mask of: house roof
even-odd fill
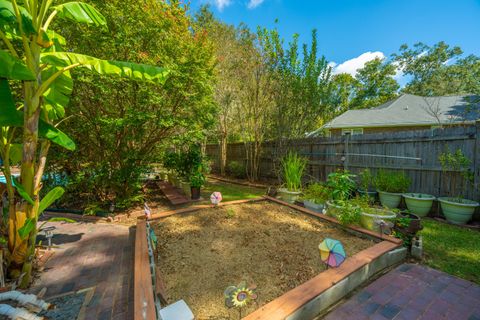
[[[472,122],[480,118],[480,96],[471,95],[432,97],[425,97],[407,94],[403,94],[397,98],[375,108],[358,110],[350,110],[337,117],[323,127],[328,129],[366,127],[384,127],[407,126],[414,126],[448,124]]]

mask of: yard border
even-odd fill
[[[311,315],[334,303],[353,290],[375,273],[404,259],[406,252],[404,248],[400,249],[402,240],[383,235],[355,226],[346,226],[340,225],[337,219],[325,215],[319,214],[299,206],[287,203],[281,200],[267,196],[263,196],[260,198],[239,200],[221,203],[217,206],[225,206],[264,201],[269,201],[292,208],[301,212],[335,224],[347,230],[380,240],[380,242],[346,259],[344,263],[337,268],[324,271],[309,280],[270,302],[243,318],[245,320],[256,320],[305,319],[305,315]],[[137,224],[135,242],[134,309],[134,320],[156,319],[155,299],[155,288],[152,282],[152,273],[148,254],[147,233],[146,228],[147,220],[143,216],[137,218]],[[185,208],[157,213],[152,215],[148,221],[156,220],[177,214],[194,212],[211,207],[211,205],[198,205]]]

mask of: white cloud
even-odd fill
[[[232,0],[211,0],[212,3],[216,6],[219,11],[221,11],[226,7],[227,7],[232,4]]]
[[[247,6],[249,9],[253,9],[259,6],[260,5],[265,1],[263,0],[250,0],[247,5]]]
[[[363,68],[366,63],[377,58],[384,59],[385,57],[384,53],[379,51],[373,52],[368,51],[364,53],[357,57],[346,61],[340,64],[334,62],[330,62],[330,64],[333,68],[333,74],[348,73],[355,77],[358,69]]]

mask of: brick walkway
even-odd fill
[[[66,223],[55,222],[47,224],[56,226],[55,234],[52,240],[53,244],[61,247],[56,249],[54,254],[48,261],[43,272],[35,282],[31,292],[37,293],[42,287],[47,287],[46,298],[52,297],[75,291],[86,289],[90,293],[84,311],[83,319],[133,319],[133,279],[134,229],[125,226],[97,223]]]
[[[348,319],[393,319],[398,320],[431,319],[480,320],[480,286],[470,282],[449,275],[434,269],[419,265],[403,264],[375,281],[324,317],[329,320]]]

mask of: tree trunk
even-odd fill
[[[225,173],[227,158],[227,138],[226,134],[222,134],[220,140],[220,160],[219,164],[220,168],[220,174],[223,176],[225,176],[226,172]]]

